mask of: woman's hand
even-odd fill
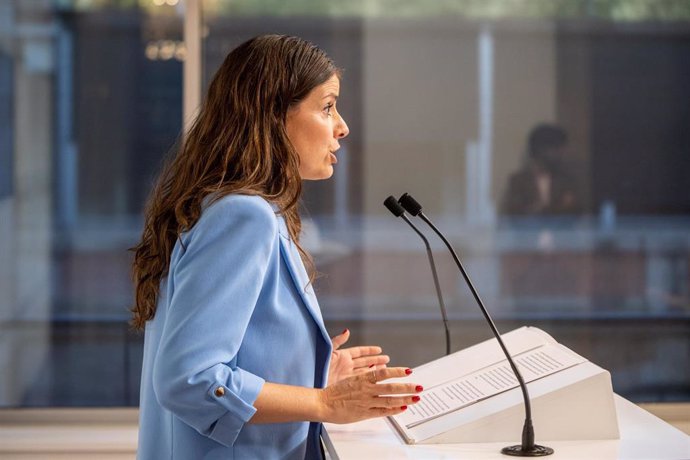
[[[397,367],[376,369],[345,379],[331,385],[320,391],[322,413],[320,419],[327,422],[336,423],[350,423],[376,417],[395,415],[407,410],[407,406],[419,402],[420,397],[415,394],[424,390],[421,386],[411,383],[377,383],[383,380],[408,376],[413,371],[405,368]]]
[[[377,346],[362,346],[340,349],[341,346],[349,340],[350,333],[347,328],[342,333],[336,336],[331,339],[333,347],[328,375],[328,384],[336,383],[343,379],[369,371],[374,368],[385,368],[390,359],[387,355],[382,355],[382,349]]]

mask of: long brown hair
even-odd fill
[[[175,155],[164,167],[150,195],[145,212],[145,223],[140,243],[134,247],[133,278],[135,286],[135,302],[132,323],[134,328],[141,329],[155,314],[161,280],[168,275],[171,252],[180,234],[191,229],[200,218],[203,198],[211,196],[209,204],[231,193],[258,195],[277,205],[286,222],[289,234],[298,247],[310,273],[314,273],[312,260],[299,244],[301,222],[297,207],[301,196],[302,186],[298,170],[299,158],[287,135],[285,125],[288,109],[303,100],[310,91],[340,72],[324,52],[312,44],[296,37],[277,35],[266,35],[253,38],[230,52],[213,78],[199,113]]]

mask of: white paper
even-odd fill
[[[516,388],[519,384],[507,360],[501,361],[450,381],[428,388],[421,394],[421,401],[415,405],[411,405],[406,412],[396,417],[400,423],[409,429],[420,424],[511,389]],[[555,373],[586,361],[585,359],[571,352],[566,348],[554,343],[536,347],[513,357],[526,383]]]
[[[497,341],[493,338],[430,362],[415,368],[412,375],[398,380],[402,382],[420,384],[427,389],[441,382],[447,382],[464,376],[488,365],[500,362],[506,358]],[[533,327],[523,327],[501,335],[512,356],[517,356],[536,347],[557,343],[553,338],[543,331]]]

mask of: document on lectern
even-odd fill
[[[453,411],[463,408],[485,399],[519,386],[518,382],[507,360],[503,359],[488,365],[475,371],[446,382],[441,382],[429,388],[425,388],[424,397],[420,403],[410,406],[408,410],[397,417],[398,421],[410,428]],[[556,343],[542,343],[530,349],[512,356],[526,383],[539,379],[576,365],[586,360]]]
[[[435,360],[415,368],[411,376],[394,380],[419,384],[424,387],[420,402],[409,406],[406,412],[387,418],[406,443],[446,443],[508,441],[518,436],[524,420],[523,400],[519,384],[498,342],[491,339]],[[610,376],[608,372],[559,343],[547,333],[534,327],[523,327],[502,335],[503,340],[527,384],[532,402],[533,418],[541,439],[562,440],[593,439],[615,439],[619,436]]]

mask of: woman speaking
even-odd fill
[[[132,324],[145,332],[141,393],[138,458],[145,459],[321,459],[320,422],[345,423],[400,413],[419,400],[417,384],[378,382],[410,374],[410,369],[385,367],[388,360],[379,347],[340,348],[350,336],[347,330],[332,339],[328,336],[312,286],[314,269],[311,259],[299,243],[301,223],[297,208],[301,195],[301,180],[323,180],[332,176],[340,141],[349,131],[337,108],[341,73],[322,50],[296,37],[272,35],[253,38],[231,51],[212,80],[199,113],[174,158],[165,166],[148,201],[142,238],[135,250],[133,273],[136,292]]]

